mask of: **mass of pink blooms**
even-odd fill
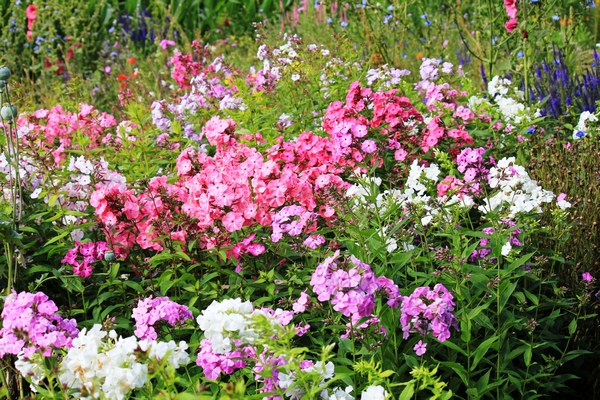
[[[90,150],[104,145],[106,136],[111,128],[118,126],[115,117],[105,112],[100,112],[92,106],[85,104],[81,104],[80,109],[76,114],[64,110],[60,104],[49,110],[45,109],[39,109],[27,117],[20,118],[18,122],[19,135],[25,150],[31,148],[33,154],[44,154],[53,157],[48,159],[46,165],[53,165],[58,168],[66,159],[69,150],[85,149]],[[85,137],[85,142],[74,141],[75,132]]]
[[[450,327],[458,328],[453,312],[455,305],[452,294],[441,284],[436,284],[433,289],[426,287],[417,287],[410,296],[403,296],[401,303],[401,316],[400,320],[402,327],[404,339],[408,339],[411,333],[426,335],[430,334],[442,343],[451,336]],[[423,347],[420,355],[423,354]]]
[[[5,299],[2,314],[2,329],[0,329],[0,358],[7,354],[17,355],[22,352],[25,358],[30,358],[36,351],[45,357],[51,356],[53,349],[71,347],[72,340],[78,336],[77,322],[73,319],[64,319],[57,314],[58,308],[43,292],[33,293],[12,291]]]
[[[91,242],[83,243],[75,242],[75,247],[69,250],[65,256],[61,261],[63,264],[67,264],[73,266],[73,273],[82,277],[87,278],[91,275],[93,269],[92,265],[94,262],[102,260],[109,249],[107,242]]]
[[[370,266],[353,257],[346,259],[338,260],[340,251],[336,251],[333,255],[324,260],[315,270],[309,283],[320,302],[330,301],[334,310],[338,311],[351,319],[351,326],[358,327],[358,323],[362,318],[371,317],[375,306],[376,294],[384,294],[387,298],[387,305],[395,309],[400,303],[400,297],[399,288],[390,279],[383,276],[376,277]],[[379,323],[378,319],[371,319],[371,323]],[[361,328],[367,327],[360,325]]]

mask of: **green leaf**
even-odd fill
[[[123,283],[124,285],[129,287],[137,292],[142,293],[144,293],[144,290],[140,284],[134,281],[130,280],[127,280],[123,281]]]
[[[576,332],[577,328],[577,318],[575,318],[569,323],[568,330],[570,336],[574,334]]]
[[[450,340],[445,340],[445,341],[441,343],[443,345],[461,354],[466,356],[466,351],[461,347],[457,345]]]
[[[470,383],[467,377],[467,372],[464,366],[461,364],[455,362],[445,361],[440,364],[448,368],[458,375],[462,381],[465,386],[469,386],[471,384]],[[448,340],[444,342],[444,343],[448,342]]]
[[[473,361],[471,365],[471,371],[474,371],[477,366],[493,344],[497,341],[498,337],[494,335],[490,337],[481,343],[478,347],[473,354],[474,354]]]
[[[499,302],[500,311],[501,313],[506,305],[506,304],[517,286],[517,282],[504,281],[506,282],[501,283],[500,290],[500,304]]]
[[[524,361],[526,366],[529,367],[531,364],[532,353],[532,349],[531,346],[527,346],[525,349],[524,354]]]
[[[401,393],[399,397],[399,400],[411,400],[414,394],[414,383],[409,381],[407,385]]]
[[[489,385],[489,380],[492,369],[491,368],[477,381],[476,386],[479,396],[486,392],[486,389]]]
[[[59,234],[59,235],[52,238],[45,243],[44,247],[56,242],[65,237],[70,233],[69,231],[65,231]]]

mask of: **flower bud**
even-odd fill
[[[14,106],[3,106],[0,110],[0,114],[2,118],[3,119],[7,121],[12,121],[18,114],[17,107],[13,105]]]
[[[107,251],[104,255],[104,260],[108,262],[111,262],[115,260],[115,256],[114,252],[110,251]]]
[[[12,75],[10,69],[7,67],[3,67],[5,66],[1,67],[0,68],[0,80],[4,80],[5,81]]]

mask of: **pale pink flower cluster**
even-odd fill
[[[50,110],[40,109],[26,118],[20,118],[18,122],[19,136],[21,140],[24,152],[39,155],[47,155],[46,165],[54,165],[58,167],[66,160],[67,152],[74,149],[83,149],[81,145],[72,141],[76,132],[87,139],[85,149],[93,149],[103,145],[102,141],[109,129],[118,125],[114,116],[97,110],[92,106],[82,103],[77,113],[66,112],[59,104]]]
[[[310,233],[316,229],[316,217],[318,216],[316,213],[307,211],[303,206],[286,206],[272,216],[272,224],[273,232],[270,239],[275,243],[279,241],[283,236],[284,232],[291,236],[297,236],[303,233]]]
[[[72,341],[79,333],[74,319],[64,319],[57,314],[58,308],[43,292],[33,293],[24,292],[18,293],[13,291],[5,299],[4,308],[1,315],[3,320],[2,329],[0,329],[0,358],[7,354],[12,354],[16,355],[23,352],[24,358],[28,359],[37,351],[45,357],[51,356],[53,349],[66,348],[71,347]]]

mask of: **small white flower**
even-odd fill
[[[506,257],[510,252],[512,249],[512,245],[508,242],[502,247],[501,252],[501,254]]]
[[[387,398],[388,394],[387,392],[382,386],[378,385],[373,385],[368,387],[362,392],[361,396],[361,400],[384,400]]]
[[[37,199],[42,192],[42,188],[41,187],[37,187],[31,194],[30,197],[33,199]]]

